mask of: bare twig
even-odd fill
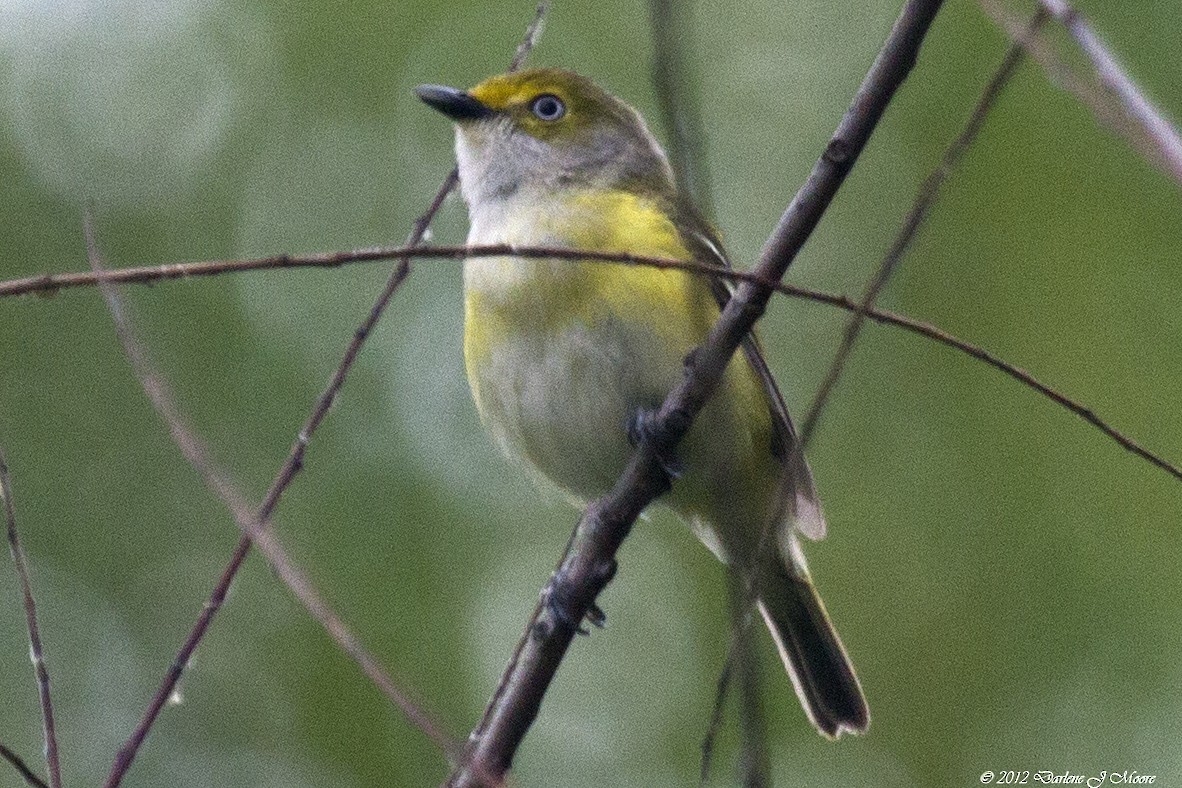
[[[446,197],[458,184],[458,171],[454,168],[444,180],[428,208],[415,222],[403,251],[396,255],[398,262],[366,318],[354,333],[341,361],[296,438],[282,467],[276,476],[258,512],[257,522],[265,526],[286,489],[301,469],[306,448],[312,436],[328,412],[362,347],[393,296],[410,273],[411,251],[422,242],[430,224]],[[192,655],[224,601],[231,585],[251,547],[251,536],[243,535],[197,620],[137,727],[118,753],[104,787],[111,788],[118,786],[164,705],[172,694]],[[519,67],[536,43],[548,2],[542,2],[513,58],[512,67]]]
[[[925,220],[943,184],[976,138],[1002,90],[1012,77],[1022,59],[1025,43],[1046,21],[1047,13],[1040,9],[1032,18],[1024,36],[1010,46],[997,70],[987,85],[962,131],[946,150],[939,164],[925,179],[901,228],[864,293],[857,312],[847,321],[841,343],[825,377],[816,394],[800,429],[802,446],[809,443],[828,400],[842,373],[863,326],[867,310],[873,307]]]
[[[699,784],[704,787],[708,782],[713,763],[714,750],[724,721],[726,699],[728,695],[734,669],[734,650],[738,641],[737,637],[733,632],[728,642],[726,656],[717,680],[714,700],[706,731],[700,746],[701,751],[699,771]]]
[[[702,131],[701,115],[695,92],[690,86],[694,70],[686,53],[687,44],[692,34],[691,4],[685,0],[651,0],[649,8],[654,51],[653,81],[668,140],[668,154],[681,191],[691,197],[695,206],[706,216],[713,217],[712,193],[705,153],[705,136]]]
[[[752,282],[774,290],[776,283],[747,272],[722,271],[716,267],[666,258],[560,247],[496,244],[476,246],[446,245],[423,247],[403,246],[299,255],[281,255],[239,260],[217,260],[110,269],[100,272],[76,272],[0,281],[0,297],[33,294],[52,294],[61,289],[96,286],[100,281],[116,284],[152,284],[160,281],[277,269],[328,268],[352,264],[402,258],[461,260],[468,257],[509,256],[532,258],[544,257],[575,261],[581,260],[649,266],[659,268],[688,270],[707,275]]]
[[[1111,128],[1182,187],[1182,137],[1178,130],[1144,94],[1079,12],[1063,0],[1038,0],[1041,7],[1063,25],[1093,67],[1095,77],[1106,90],[1098,90],[1090,83],[1079,79],[1039,36],[1027,37],[1024,45],[1030,55],[1038,61],[1052,78],[1058,80],[1082,102],[1090,107],[1100,122]],[[1016,41],[1022,41],[1022,26],[1013,13],[996,0],[977,0],[984,11]]]
[[[42,715],[45,752],[50,784],[53,788],[61,788],[61,769],[49,677],[39,627],[36,606],[26,559],[19,539],[10,476],[3,450],[0,448],[0,497],[3,501],[8,543],[20,586],[25,612],[30,651],[38,689]],[[17,762],[12,762],[15,767],[21,769]]]
[[[688,0],[651,0],[649,7],[654,54],[653,81],[668,140],[668,151],[679,189],[705,217],[713,218],[712,193],[705,153],[706,139],[697,92],[693,88],[695,74],[688,52],[693,37],[692,8]],[[744,585],[735,572],[728,572],[732,603],[727,611],[732,623],[726,662],[716,687],[718,694],[702,746],[701,774],[703,782],[708,776],[714,749],[714,738],[720,730],[733,663],[740,687],[740,738],[739,771],[742,785],[752,788],[771,784],[763,708],[759,696],[759,655],[748,627],[750,606],[741,603]]]
[[[690,261],[552,247],[491,245],[485,246],[396,247],[383,249],[302,256],[281,256],[238,261],[223,261],[108,270],[101,277],[91,274],[85,282],[81,273],[68,274],[77,286],[95,285],[100,279],[113,282],[149,282],[172,278],[167,272],[193,265],[208,275],[272,268],[337,266],[349,263],[402,257],[458,259],[470,257],[511,255],[526,258],[550,257],[558,259],[587,260],[608,264],[641,265],[664,269],[677,269],[738,282],[746,282],[791,297],[824,304],[851,312],[859,311],[859,304],[848,297],[770,280],[753,272],[720,269]],[[1182,482],[1182,469],[1125,436],[1082,404],[1041,383],[1027,372],[976,346],[927,323],[885,310],[873,309],[866,312],[867,318],[879,324],[897,327],[938,342],[986,363],[1080,416],[1128,451]],[[133,272],[134,277],[119,277],[121,271]],[[0,291],[7,284],[0,281]]]
[[[728,655],[731,663],[728,667],[736,674],[740,711],[739,716],[742,744],[739,761],[739,775],[743,788],[770,788],[773,782],[767,740],[766,722],[759,675],[760,667],[752,625],[755,603],[754,590],[738,573],[729,572],[729,610],[732,623],[731,637],[734,644]],[[719,689],[724,689],[720,678]],[[719,704],[724,703],[724,698],[720,697]]]
[[[9,763],[18,773],[27,784],[36,788],[50,788],[39,776],[34,773],[19,755],[0,742],[0,757]]]
[[[754,606],[753,589],[736,573],[728,573],[728,590],[731,627],[725,660],[717,681],[714,701],[706,732],[702,740],[699,779],[700,786],[705,786],[709,779],[715,746],[724,721],[725,703],[734,674],[739,673],[740,694],[751,694],[740,699],[747,709],[740,721],[743,726],[757,725],[762,728],[766,725],[758,682],[752,679],[744,680],[741,672],[758,670],[758,662],[747,658],[756,654],[752,642],[752,625]],[[741,754],[740,771],[742,784],[749,788],[772,785],[766,745],[766,730],[743,732],[744,738],[761,743],[761,747],[745,747]]]
[[[366,319],[354,333],[343,358],[292,445],[284,464],[273,481],[258,512],[257,521],[266,526],[284,492],[302,468],[304,455],[310,439],[328,412],[364,343],[394,294],[410,273],[409,255],[403,254]],[[213,619],[223,604],[232,582],[249,552],[251,545],[251,536],[243,535],[209,598],[136,729],[120,749],[106,783],[107,788],[118,786],[168,698],[172,695],[185,669]],[[413,247],[420,242],[431,219],[457,181],[454,169],[438,192],[429,210],[418,220],[407,245]]]
[[[930,324],[882,311],[866,312],[868,318],[879,323],[894,325],[958,350],[997,369],[1017,381],[1039,393],[1081,418],[1131,453],[1165,472],[1177,480],[1182,482],[1182,469],[1140,445],[1097,416],[1093,410],[1039,381],[1024,369],[1008,363],[986,350],[959,339]],[[813,292],[809,299],[832,304],[852,312],[858,310],[858,305],[848,298]]]
[[[203,441],[195,432],[177,406],[167,383],[152,364],[146,347],[138,337],[126,307],[114,286],[103,282],[100,287],[114,321],[118,337],[145,393],[166,425],[175,444],[209,489],[226,505],[243,534],[257,546],[281,580],[345,652],[356,661],[366,675],[405,715],[409,721],[425,733],[444,752],[454,756],[458,751],[458,742],[442,730],[440,726],[399,687],[322,598],[305,573],[294,564],[270,528],[270,521],[256,516],[246,499],[230,480],[228,475],[214,463]],[[86,227],[87,254],[93,268],[101,272],[102,264],[89,220]]]
[[[351,263],[396,259],[408,254],[412,247],[400,246],[361,250],[303,255],[279,255],[241,260],[217,260],[149,266],[106,269],[101,274],[91,271],[39,275],[0,282],[0,297],[33,294],[51,296],[64,289],[95,286],[101,281],[117,284],[151,284],[162,281],[271,269],[336,267]]]
[[[1182,138],[1178,131],[1146,97],[1077,10],[1064,0],[1040,0],[1041,6],[1063,25],[1092,63],[1101,82],[1117,96],[1128,115],[1140,124],[1148,138],[1153,142],[1173,178],[1182,185]]]
[[[530,53],[535,47],[543,29],[545,18],[548,12],[550,0],[543,0],[536,5],[534,17],[528,26],[522,40],[519,44],[511,61],[508,70],[510,72],[518,71],[524,64]]]
[[[516,750],[540,708],[541,701],[578,627],[616,570],[615,553],[642,510],[670,486],[658,457],[675,447],[719,381],[730,358],[764,310],[773,290],[746,282],[739,286],[703,345],[692,353],[682,382],[671,392],[655,417],[653,439],[642,442],[611,493],[592,504],[581,519],[565,559],[545,590],[546,603],[528,624],[521,651],[513,656],[480,724],[472,733],[466,760],[450,779],[452,786],[484,785],[481,772],[497,775],[508,770]],[[857,158],[894,93],[912,68],[921,42],[941,4],[940,0],[909,0],[825,152],[768,241],[755,272],[762,278],[778,281],[810,235]]]

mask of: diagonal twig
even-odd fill
[[[356,661],[368,678],[421,730],[445,753],[454,754],[459,746],[438,724],[401,689],[327,604],[304,572],[295,565],[269,526],[269,521],[257,517],[245,497],[230,480],[228,474],[214,463],[204,442],[195,432],[177,406],[167,383],[152,364],[146,347],[138,337],[125,304],[113,284],[102,283],[100,287],[113,319],[118,337],[144,392],[168,428],[174,443],[205,484],[227,507],[244,536],[257,546],[280,579],[345,652]],[[88,217],[85,230],[88,257],[94,270],[102,271],[102,262]]]
[[[802,446],[809,443],[828,400],[842,373],[865,322],[867,311],[873,307],[925,220],[942,186],[976,138],[1002,90],[1012,77],[1021,61],[1026,42],[1044,24],[1048,15],[1041,8],[1032,18],[1023,37],[1011,44],[998,68],[988,83],[962,131],[946,150],[940,162],[923,182],[901,228],[865,290],[858,309],[846,323],[841,342],[827,373],[814,398],[800,429]]]
[[[1138,123],[1153,143],[1173,178],[1182,185],[1182,136],[1142,92],[1078,11],[1064,0],[1039,0],[1041,7],[1063,25],[1082,51],[1091,61],[1100,81],[1116,95],[1128,116]]]
[[[714,218],[713,198],[706,157],[706,139],[697,93],[691,86],[695,73],[687,53],[693,30],[691,4],[678,0],[650,0],[650,21],[654,51],[653,80],[669,143],[668,150],[680,192],[689,196],[693,206],[710,221]],[[700,778],[703,783],[709,778],[716,740],[724,721],[725,702],[733,674],[738,680],[740,701],[738,705],[740,750],[738,760],[738,775],[742,785],[752,788],[771,785],[766,723],[759,695],[759,656],[749,624],[749,605],[743,604],[745,585],[730,571],[727,584],[730,601],[728,609],[730,640],[716,688],[716,697],[701,745]]]
[[[284,492],[302,468],[304,455],[310,439],[328,412],[365,341],[393,296],[410,272],[409,255],[404,255],[395,268],[367,317],[355,332],[342,360],[297,436],[282,467],[272,483],[257,515],[257,521],[264,530]],[[251,536],[243,535],[194,625],[135,730],[118,752],[105,786],[111,788],[118,786],[159,714],[173,693],[180,678],[213,619],[223,604],[233,581],[251,548]],[[413,247],[420,242],[431,219],[457,180],[454,170],[440,189],[430,209],[419,219],[407,245]]]
[[[707,217],[713,217],[712,192],[705,152],[706,139],[702,129],[700,108],[695,91],[689,85],[696,73],[687,55],[687,43],[692,37],[691,4],[682,0],[651,0],[649,5],[650,27],[654,46],[653,82],[668,140],[668,154],[681,192],[690,196],[694,205]]]
[[[1029,372],[1005,361],[988,351],[957,338],[930,324],[880,310],[865,313],[868,318],[878,323],[894,325],[957,350],[991,366],[1061,406],[1090,424],[1127,451],[1165,472],[1178,481],[1182,481],[1182,469],[1128,437],[1095,414],[1092,409],[1034,378]],[[808,298],[817,301],[831,304],[855,313],[860,307],[849,298],[814,292]]]
[[[659,459],[674,448],[720,380],[729,360],[764,310],[774,290],[747,282],[741,284],[704,342],[687,360],[685,377],[669,395],[655,417],[653,439],[642,442],[610,494],[592,503],[579,521],[569,551],[545,590],[546,603],[537,608],[480,724],[472,732],[465,761],[453,774],[448,784],[459,787],[483,785],[482,773],[501,774],[509,769],[514,754],[536,716],[545,693],[581,622],[616,571],[615,554],[643,509],[670,486]],[[909,0],[825,151],[766,244],[755,272],[764,279],[779,280],[812,232],[853,165],[894,94],[913,66],[921,43],[941,4],[940,0]]]
[[[8,544],[18,578],[24,606],[31,658],[36,678],[42,714],[46,761],[51,788],[61,788],[61,769],[50,683],[38,621],[36,605],[25,555],[19,539],[9,470],[3,450],[0,448],[0,498],[3,502]],[[24,775],[21,762],[9,760]]]
[[[734,651],[740,640],[738,632],[733,632],[728,641],[727,650],[716,684],[714,699],[707,725],[707,732],[700,743],[699,786],[703,788],[708,784],[713,761],[714,751],[724,719],[726,699],[729,693],[735,665]],[[736,618],[731,622],[737,622]]]
[[[536,5],[534,17],[527,26],[525,33],[515,52],[508,69],[509,73],[518,71],[524,64],[529,55],[536,46],[543,31],[544,24],[551,0],[542,0]]]
[[[441,185],[426,211],[416,220],[405,246],[409,249],[397,256],[398,262],[365,319],[355,332],[338,367],[297,436],[283,465],[273,481],[257,515],[260,530],[264,530],[281,497],[302,467],[304,454],[312,436],[327,414],[371,331],[380,319],[393,296],[410,273],[411,250],[422,243],[431,222],[447,196],[458,184],[458,171],[453,168]],[[191,657],[223,603],[234,579],[251,548],[251,536],[243,535],[194,625],[168,671],[139,724],[117,754],[104,788],[112,788],[118,786],[163,707],[173,692]],[[513,59],[513,65],[519,67],[536,43],[548,3],[543,1],[539,6]]]
[[[33,772],[20,756],[2,743],[0,743],[0,758],[8,762],[18,773],[26,783],[34,788],[49,788],[48,784],[43,781],[37,774]]]
[[[707,141],[697,92],[692,87],[696,74],[688,53],[693,34],[692,7],[683,0],[652,0],[649,4],[650,28],[654,48],[653,81],[669,144],[667,148],[680,193],[688,196],[693,206],[706,218],[713,220],[712,193],[705,151]],[[766,722],[759,696],[759,655],[748,623],[750,606],[742,604],[745,586],[733,572],[728,571],[730,640],[721,674],[716,684],[717,695],[701,746],[700,776],[703,783],[708,779],[717,736],[724,720],[725,700],[733,671],[738,680],[741,700],[738,709],[740,725],[739,779],[742,785],[751,788],[771,785]]]
[[[1152,164],[1163,170],[1175,183],[1182,187],[1182,134],[1148,98],[1079,12],[1064,0],[1037,0],[1041,8],[1060,22],[1093,67],[1093,76],[1105,90],[1097,89],[1094,83],[1079,78],[1039,36],[1028,37],[1024,43],[1027,52],[1040,63],[1051,78],[1059,81],[1093,112],[1099,122],[1111,128]],[[978,0],[978,5],[1015,41],[1022,41],[1022,26],[1013,13],[997,0]]]
[[[738,771],[743,788],[769,788],[773,785],[766,719],[759,674],[760,664],[752,623],[755,601],[754,588],[735,572],[728,572],[729,617],[732,623],[730,636],[734,646],[728,649],[726,671],[733,671],[738,691],[740,732],[743,743],[739,755]],[[700,772],[703,783],[708,778],[709,762],[708,753],[713,750],[713,743],[707,744],[705,739],[702,744],[702,760]],[[720,677],[717,687],[718,694],[717,704],[720,708],[725,702],[726,682]],[[718,725],[707,730],[707,737],[718,732]]]

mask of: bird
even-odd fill
[[[561,490],[576,505],[583,506],[611,490],[666,396],[683,377],[686,356],[701,344],[732,294],[724,280],[684,271],[595,261],[505,256],[468,257],[464,263],[464,361],[473,400],[485,428],[505,454]],[[679,186],[667,156],[637,111],[589,79],[564,68],[533,68],[489,78],[468,90],[439,85],[416,87],[418,98],[453,121],[460,190],[469,215],[468,245],[538,246],[675,259],[731,269],[718,234]],[[750,589],[808,719],[825,738],[867,731],[870,713],[857,675],[811,578],[799,538],[821,539],[827,530],[814,480],[781,394],[754,335],[748,335],[677,449],[661,461],[674,479],[662,502]]]

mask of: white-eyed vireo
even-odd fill
[[[465,261],[465,360],[471,391],[484,424],[507,454],[524,461],[582,504],[609,491],[627,463],[645,418],[681,379],[685,356],[702,342],[730,293],[726,286],[683,271],[566,260],[483,257]],[[729,266],[715,233],[677,188],[669,161],[637,112],[583,77],[565,70],[536,69],[491,78],[469,91],[433,85],[417,88],[418,97],[456,122],[456,148],[462,193],[471,215],[468,243],[550,246],[680,259]],[[797,533],[819,539],[826,529],[811,475],[781,397],[754,338],[749,338],[677,450],[678,477],[664,501],[690,525],[702,541],[755,588],[761,611],[810,721],[826,736],[866,730],[869,714],[858,680],[809,577]],[[770,522],[773,539],[760,551],[761,534]]]

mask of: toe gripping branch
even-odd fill
[[[658,408],[642,408],[637,409],[627,424],[628,439],[634,448],[643,446],[652,451],[669,482],[681,477],[685,471],[685,467],[672,444],[670,433],[674,432],[682,414],[674,412],[668,424],[662,422]]]
[[[600,607],[592,601],[586,608],[586,612],[581,614],[580,592],[584,590],[580,588],[566,568],[562,567],[556,570],[545,590],[543,603],[551,613],[556,624],[570,628],[578,635],[588,635],[590,631],[581,625],[584,620],[596,628],[604,629],[607,619],[606,615]],[[612,560],[598,572],[592,597],[609,581],[616,571],[616,562]],[[549,632],[536,632],[537,635],[544,636]]]
[[[547,639],[558,626],[585,636],[590,632],[583,625],[584,621],[597,628],[604,628],[607,616],[593,601],[615,574],[617,566],[615,559],[597,559],[588,563],[579,561],[568,551],[568,558],[553,574],[542,595],[542,605],[551,613],[550,622],[539,620],[534,624],[533,635],[536,640]],[[631,417],[626,425],[629,441],[635,447],[651,451],[665,476],[666,490],[671,482],[684,474],[684,466],[675,450],[676,441],[686,430],[689,416],[680,411],[674,411],[662,418],[659,408],[640,407]],[[573,539],[579,540],[582,524]]]

